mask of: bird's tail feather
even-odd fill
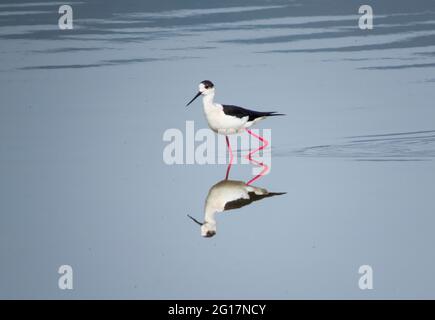
[[[285,116],[286,114],[279,113],[275,112],[264,112],[265,116]]]

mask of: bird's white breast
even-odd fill
[[[234,134],[238,133],[243,129],[248,120],[248,117],[240,118],[235,117],[226,115],[223,111],[223,108],[221,104],[213,103],[208,104],[204,104],[204,112],[210,128],[217,133],[228,135],[229,134]]]
[[[226,180],[220,182],[211,188],[207,197],[206,201],[206,205],[205,212],[220,212],[224,211],[224,208],[227,203],[239,199],[249,199],[248,189],[245,183],[241,181],[230,181]]]

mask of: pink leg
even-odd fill
[[[245,129],[248,133],[256,138],[262,142],[263,144],[258,148],[253,151],[249,152],[249,153],[246,157],[249,161],[255,164],[263,167],[262,171],[257,175],[245,184],[249,185],[251,184],[265,174],[269,169],[269,167],[263,163],[252,159],[252,155],[266,148],[269,144],[269,142],[262,137],[253,133],[250,129]]]
[[[226,136],[226,141],[229,152],[230,157],[230,161],[228,166],[227,168],[225,180],[228,180],[229,175],[230,171],[233,161],[233,155],[229,140],[228,136]]]

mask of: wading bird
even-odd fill
[[[255,201],[265,198],[285,194],[285,192],[269,192],[265,189],[249,185],[242,181],[228,180],[222,180],[211,187],[207,196],[205,203],[205,217],[203,223],[188,215],[188,217],[201,226],[201,236],[206,237],[212,237],[216,234],[217,226],[215,214],[228,210],[237,209],[250,204]]]
[[[201,95],[203,96],[203,106],[209,127],[216,133],[225,135],[230,157],[230,166],[233,160],[233,153],[229,142],[228,135],[240,133],[245,130],[251,135],[261,141],[262,145],[257,149],[251,152],[245,157],[250,161],[263,166],[262,173],[247,183],[248,184],[253,182],[268,170],[268,167],[263,164],[252,159],[252,155],[257,152],[262,150],[267,147],[268,141],[262,137],[253,133],[249,128],[257,122],[270,116],[277,116],[282,114],[275,112],[263,112],[255,111],[232,105],[219,104],[214,102],[215,90],[214,84],[208,80],[204,80],[199,85],[199,91],[186,106],[188,106]]]

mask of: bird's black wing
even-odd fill
[[[222,105],[223,107],[223,111],[226,115],[233,116],[239,118],[243,118],[247,116],[249,117],[247,121],[252,121],[256,119],[257,118],[268,116],[281,115],[274,112],[260,112],[246,109],[238,106],[230,105]]]
[[[249,195],[249,199],[244,199],[242,198],[228,202],[226,203],[224,207],[224,211],[228,210],[237,209],[250,204],[255,201],[261,200],[261,199],[278,195],[282,195],[287,193],[283,192],[271,192],[266,194],[260,195],[255,194],[255,192],[249,192],[248,195]]]

